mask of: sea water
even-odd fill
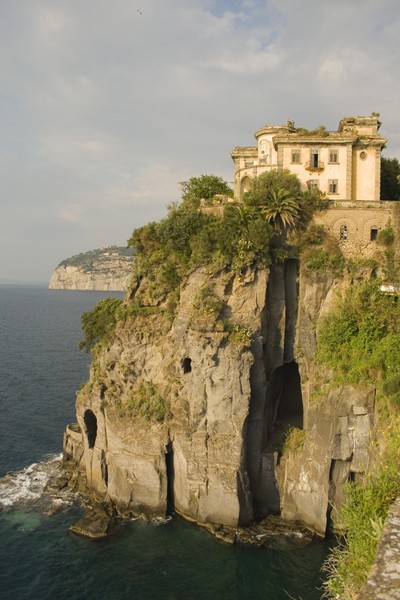
[[[48,290],[45,286],[22,286],[0,285],[0,478],[0,599],[5,600],[150,600],[161,598],[168,600],[288,600],[318,600],[321,596],[321,565],[327,553],[327,545],[320,541],[299,549],[281,541],[264,548],[256,548],[240,544],[231,546],[218,541],[202,529],[179,518],[174,518],[164,525],[136,521],[126,524],[107,540],[94,541],[71,534],[67,528],[82,515],[79,501],[69,493],[56,499],[46,491],[46,483],[58,469],[65,426],[74,420],[75,392],[88,377],[89,358],[78,350],[77,345],[81,338],[80,315],[106,296],[121,294]]]

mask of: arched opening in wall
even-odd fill
[[[249,191],[249,190],[251,186],[251,179],[247,176],[246,176],[241,180],[240,187],[240,197],[242,197],[245,192]]]
[[[277,374],[280,380],[280,394],[277,406],[276,419],[281,425],[286,425],[298,428],[303,428],[303,406],[300,377],[297,363],[293,361],[280,366]]]
[[[378,227],[374,227],[376,226],[372,227],[371,226],[370,233],[370,240],[372,241],[376,241],[378,237],[379,230]]]
[[[172,442],[169,442],[166,448],[166,452],[165,456],[166,464],[167,488],[167,514],[172,514],[174,511],[174,456]]]
[[[340,240],[347,240],[348,238],[348,229],[346,225],[342,225],[340,228],[339,237]]]
[[[97,419],[95,415],[92,410],[88,409],[85,412],[83,417],[85,426],[85,432],[87,437],[88,443],[89,448],[93,448],[96,440],[97,434]]]
[[[184,375],[185,374],[190,373],[192,370],[192,362],[191,358],[187,357],[185,357],[182,362],[182,367]]]

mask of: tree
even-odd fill
[[[230,197],[233,197],[233,191],[222,177],[213,175],[202,175],[199,177],[193,177],[186,181],[180,182],[180,184],[182,191],[182,198],[185,204],[190,204],[195,207],[198,207],[201,199],[211,200],[214,195],[219,194],[224,194]]]
[[[302,190],[300,180],[288,170],[273,170],[262,174],[257,178],[253,179],[250,190],[245,194],[243,200],[245,204],[259,209],[266,219],[275,229],[277,233],[296,229],[301,230],[305,229],[315,212],[325,209],[328,204],[319,190]]]
[[[300,209],[298,198],[291,195],[289,191],[282,188],[278,189],[279,190],[272,189],[269,196],[269,201],[267,205],[262,208],[262,212],[268,222],[272,224],[278,231],[294,228],[299,217]]]
[[[78,345],[79,349],[88,352],[94,348],[98,342],[107,339],[114,329],[115,324],[117,320],[117,314],[118,310],[122,304],[122,300],[111,297],[100,301],[91,311],[82,313],[81,321],[84,338]]]
[[[400,200],[400,164],[397,158],[389,158],[381,157],[381,187],[380,198],[383,200]]]

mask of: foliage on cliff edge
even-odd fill
[[[319,326],[317,360],[332,368],[336,382],[362,384],[375,383],[377,387],[377,397],[379,420],[375,444],[372,449],[375,466],[374,470],[359,481],[347,483],[347,499],[339,514],[344,527],[344,541],[338,548],[334,549],[325,566],[329,576],[325,586],[326,597],[344,600],[353,600],[357,597],[371,567],[389,507],[400,493],[400,479],[398,473],[400,454],[400,306],[396,296],[382,293],[379,288],[379,281],[375,280],[356,284],[350,287],[331,313],[322,319]]]
[[[285,258],[291,235],[306,229],[316,211],[326,208],[326,202],[319,191],[302,190],[300,180],[288,170],[267,172],[252,180],[251,189],[245,194],[242,202],[226,202],[212,214],[198,208],[200,203],[199,195],[203,192],[204,198],[210,201],[210,189],[229,190],[226,183],[218,181],[220,187],[204,185],[203,178],[193,178],[185,183],[183,201],[170,207],[167,217],[159,222],[154,222],[133,231],[129,244],[137,249],[138,254],[135,263],[135,273],[137,282],[144,277],[153,282],[161,301],[178,288],[185,274],[195,266],[206,265],[213,271],[227,269],[239,274],[250,266],[258,264],[267,265]]]

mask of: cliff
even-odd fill
[[[308,271],[294,258],[267,268],[249,268],[242,277],[223,271],[211,276],[204,267],[191,271],[181,286],[179,303],[172,314],[157,305],[137,311],[128,310],[133,297],[148,298],[149,283],[144,279],[125,301],[127,315],[118,321],[113,338],[95,351],[89,381],[77,395],[77,425],[68,427],[64,439],[65,460],[76,465],[100,499],[115,506],[120,514],[164,515],[170,509],[200,523],[236,528],[278,513],[286,520],[300,520],[323,537],[342,500],[342,483],[367,471],[369,458],[368,447],[374,424],[374,387],[331,386],[329,373],[313,362],[316,346],[316,326],[321,316],[329,311],[335,299],[351,284],[350,278],[327,271]]]
[[[125,291],[128,287],[132,272],[132,264],[134,252],[131,248],[110,247],[91,251],[74,256],[61,262],[52,274],[49,284],[49,289],[78,290],[115,291]]]

